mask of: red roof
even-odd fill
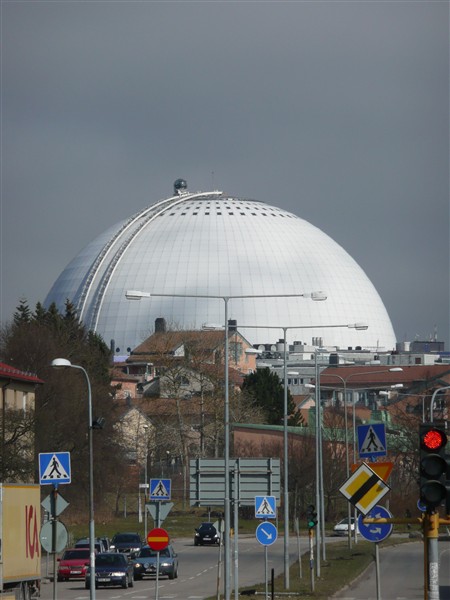
[[[450,365],[414,365],[410,366],[398,365],[368,365],[348,366],[328,367],[321,372],[320,377],[320,381],[321,387],[331,386],[335,388],[339,387],[343,387],[345,380],[347,388],[382,384],[391,385],[403,383],[405,388],[424,383],[431,385],[435,382],[437,383],[442,379],[448,378],[450,374]],[[390,369],[398,369],[396,372]]]
[[[0,362],[0,378],[7,379],[11,379],[17,381],[39,384],[43,384],[45,382],[36,376],[36,375],[29,372],[25,372],[8,365]]]

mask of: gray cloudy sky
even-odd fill
[[[366,272],[378,290],[391,317],[398,340],[429,339],[436,326],[438,339],[449,341],[449,2],[282,2],[215,2],[1,1],[2,64],[1,321],[9,320],[22,297],[27,298],[31,307],[44,298],[62,269],[87,243],[111,225],[151,203],[171,195],[173,182],[178,176],[187,179],[190,191],[220,189],[230,194],[260,200],[291,211],[314,224],[342,245]]]

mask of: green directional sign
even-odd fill
[[[230,461],[229,481],[231,497],[242,506],[254,506],[256,496],[275,497],[275,503],[279,504],[281,491],[280,460],[276,458],[237,458]],[[190,506],[206,506],[223,504],[223,500],[225,493],[225,465],[223,459],[192,459],[190,463]]]

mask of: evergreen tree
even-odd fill
[[[81,370],[71,368],[59,370],[51,367],[52,360],[56,358],[67,358],[72,364],[81,366],[87,371],[91,388],[93,419],[103,416],[106,420],[104,430],[94,431],[94,469],[96,498],[100,498],[114,487],[114,482],[122,477],[126,465],[114,440],[114,424],[118,421],[117,406],[112,399],[109,374],[111,358],[109,348],[98,335],[88,331],[79,321],[71,304],[67,302],[64,315],[52,304],[47,310],[38,302],[34,313],[30,315],[25,301],[21,301],[12,324],[2,329],[0,341],[0,354],[1,360],[23,371],[34,373],[46,383],[35,389],[35,412],[32,425],[35,433],[35,452],[33,468],[37,481],[38,452],[71,452],[72,483],[63,491],[74,509],[86,510],[88,505],[88,461],[89,457],[88,438],[88,393],[86,380]],[[14,472],[19,474],[24,467],[18,460],[14,462],[14,447],[20,448],[20,430],[16,428],[15,441],[11,438],[8,454],[4,456],[4,464],[8,458],[10,469],[10,479],[14,480]],[[22,428],[25,432],[25,423]]]
[[[284,392],[283,383],[276,373],[271,372],[269,368],[264,368],[256,371],[245,376],[243,383],[241,387],[243,393],[248,394],[253,398],[255,405],[260,407],[263,411],[265,416],[265,420],[268,424],[279,425],[283,424],[284,410]],[[287,413],[289,416],[288,425],[293,426],[299,426],[302,421],[300,413],[296,412],[291,393],[288,388],[287,395]]]
[[[19,305],[16,310],[13,316],[13,321],[15,325],[19,325],[23,323],[28,323],[31,318],[31,312],[28,305],[26,299],[21,299]]]

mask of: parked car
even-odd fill
[[[334,531],[335,535],[341,536],[345,536],[348,535],[348,518],[346,517],[337,523],[334,527]],[[353,534],[355,527],[355,520],[352,516],[350,522],[350,529]],[[357,533],[359,533],[359,529],[357,525]]]
[[[195,529],[194,544],[195,546],[207,544],[220,544],[220,535],[217,530],[213,523],[207,522],[203,522],[199,527]]]
[[[111,552],[117,552],[129,554],[139,551],[143,545],[142,539],[138,533],[123,532],[125,533],[116,533],[111,540],[110,549]]]
[[[96,538],[95,540],[94,547],[96,551],[96,552],[100,553],[101,552],[106,552],[108,551],[101,538]],[[77,548],[88,548],[89,550],[90,545],[89,538],[81,538],[75,543],[74,547]]]
[[[148,546],[143,546],[132,561],[134,569],[134,579],[139,580],[146,576],[151,577],[156,577],[157,559],[157,552]],[[166,576],[170,579],[176,579],[178,576],[178,557],[170,543],[167,547],[159,552],[159,576]]]
[[[106,586],[120,586],[125,589],[134,585],[133,566],[126,556],[123,553],[112,552],[97,554],[95,558],[95,587]],[[91,583],[89,569],[86,573],[85,584],[85,588],[89,590]]]
[[[90,563],[90,555],[89,548],[71,548],[65,550],[61,558],[58,558],[57,581],[67,581],[70,579],[84,579]]]

